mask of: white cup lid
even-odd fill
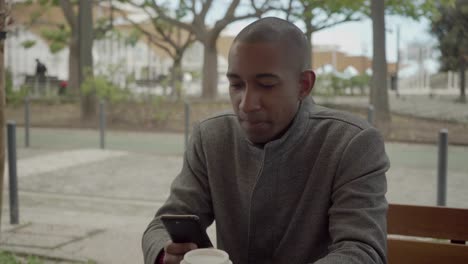
[[[203,249],[197,249],[190,251],[189,252],[185,254],[182,264],[228,264],[232,263],[229,260],[229,255],[225,252],[224,251],[212,248],[205,248]]]

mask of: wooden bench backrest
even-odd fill
[[[388,235],[399,235],[417,237],[434,238],[434,240],[424,241],[413,239],[406,239],[395,238],[391,236],[388,239],[388,261],[390,264],[397,263],[401,264],[410,263],[414,264],[419,263],[431,264],[434,263],[468,263],[468,245],[464,242],[468,240],[468,210],[464,209],[441,207],[419,206],[410,205],[390,204],[387,218],[388,222]],[[450,241],[461,244],[448,243]]]

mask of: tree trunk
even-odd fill
[[[459,82],[460,90],[460,94],[459,101],[462,103],[467,103],[465,90],[466,88],[466,60],[462,57],[460,61],[460,68],[459,72],[460,76],[460,84]]]
[[[80,73],[79,68],[79,45],[78,40],[79,42],[78,32],[73,32],[70,40],[69,47],[69,62],[68,75],[69,73],[68,80],[68,85],[67,89],[69,90],[68,94],[69,93],[75,96],[79,96],[81,94],[79,84],[79,77]]]
[[[80,74],[80,87],[86,78],[92,78],[93,74],[93,60],[92,56],[93,36],[92,4],[90,0],[80,0],[79,5],[79,54],[80,68],[79,66]],[[95,93],[94,89],[88,94],[82,94],[81,99],[81,116],[82,120],[89,120],[96,116],[96,104]]]
[[[217,95],[218,75],[217,49],[216,46],[216,38],[208,38],[204,44],[204,59],[203,63],[202,92],[202,98],[211,99],[215,99]]]
[[[182,69],[182,56],[179,56],[175,58],[174,57],[173,64],[171,71],[171,85],[172,87],[171,96],[177,100],[180,100],[182,93],[183,76]]]
[[[371,0],[371,14],[373,29],[373,56],[372,67],[373,73],[371,87],[371,96],[370,101],[375,110],[375,115],[376,127],[380,129],[382,133],[387,133],[391,121],[388,97],[387,82],[387,65],[386,54],[385,31],[385,16],[384,12],[385,8],[384,0]]]
[[[307,23],[306,28],[306,36],[308,41],[308,45],[310,53],[309,62],[309,68],[316,70],[312,67],[314,66],[313,63],[313,45],[312,41],[313,27],[310,23]]]
[[[0,129],[0,227],[1,225],[3,202],[4,179],[5,159],[5,105],[5,79],[4,56],[4,40],[0,38],[0,125],[3,129]],[[6,20],[5,16],[1,14],[6,14],[7,12],[5,4],[5,0],[0,0],[0,26],[0,31],[4,31],[6,26],[5,24]]]

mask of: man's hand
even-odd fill
[[[190,251],[198,248],[196,244],[192,243],[173,243],[172,241],[168,241],[164,249],[165,253],[164,260],[164,264],[178,264],[183,260],[184,254]]]

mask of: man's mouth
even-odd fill
[[[248,130],[256,130],[266,128],[266,127],[268,124],[268,122],[261,120],[242,120],[241,118],[241,122],[244,128],[245,128]]]

